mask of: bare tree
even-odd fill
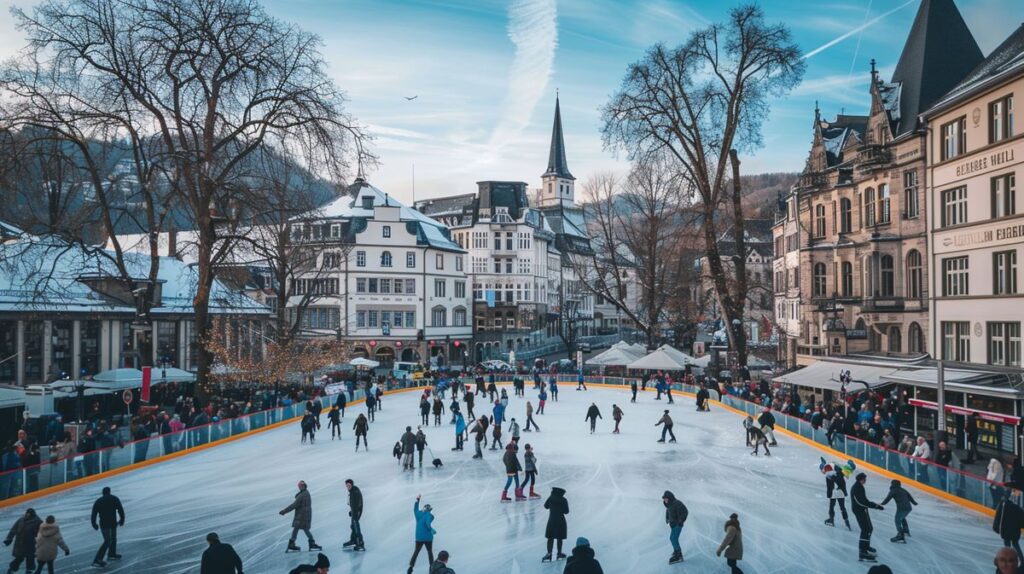
[[[86,102],[118,102],[120,109],[114,119],[124,128],[154,140],[152,163],[159,166],[197,235],[197,286],[193,303],[198,336],[197,371],[199,398],[204,398],[212,356],[206,348],[211,329],[209,305],[217,264],[233,246],[233,241],[218,241],[219,235],[245,225],[243,207],[253,164],[249,159],[259,150],[271,145],[338,181],[345,176],[353,152],[361,154],[362,132],[343,111],[343,95],[327,74],[319,38],[269,16],[256,0],[45,0],[29,13],[15,9],[14,16],[31,41],[26,60],[36,64],[44,62],[85,79],[80,89],[72,89],[67,97]]]
[[[727,325],[730,339],[740,364],[746,364],[747,344],[742,322],[747,289],[743,257],[736,260],[736,283],[731,285],[717,246],[718,228],[717,209],[728,208],[732,211],[737,252],[745,253],[743,208],[739,172],[738,150],[750,150],[761,144],[760,129],[768,110],[768,98],[782,96],[800,82],[805,66],[785,24],[767,24],[760,6],[746,5],[732,9],[728,21],[694,32],[685,43],[673,49],[660,44],[651,48],[642,60],[631,65],[620,89],[603,110],[605,145],[624,150],[633,159],[656,153],[665,154],[693,186],[698,203],[705,252]]]

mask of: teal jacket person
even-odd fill
[[[416,521],[415,541],[420,542],[425,542],[432,541],[435,532],[431,525],[434,518],[431,512],[433,508],[428,504],[424,505],[423,510],[421,510],[418,498],[414,504],[414,514]]]

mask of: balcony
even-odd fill
[[[868,144],[860,147],[858,150],[857,162],[861,170],[870,170],[887,163],[891,162],[892,157],[890,152],[887,147],[879,144]]]
[[[813,188],[828,186],[828,174],[821,172],[807,172],[802,174],[798,180],[797,186],[803,188]]]

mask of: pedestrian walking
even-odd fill
[[[666,434],[670,435],[672,439],[668,442],[674,443],[676,442],[676,438],[672,429],[674,425],[673,421],[669,414],[669,410],[665,409],[663,415],[655,425],[656,426],[663,425],[661,438],[656,442],[665,443]]]
[[[42,522],[33,508],[29,508],[11,527],[4,541],[5,546],[12,546],[12,560],[9,566],[8,573],[16,573],[20,568],[23,561],[26,565],[26,572],[32,572],[36,565],[36,555],[37,535]]]
[[[918,503],[908,491],[902,487],[900,480],[892,480],[889,492],[880,504],[884,506],[891,500],[895,502],[896,506],[895,518],[894,519],[897,531],[897,535],[889,540],[894,543],[906,543],[905,537],[910,535],[909,528],[906,518],[912,510]]]
[[[855,478],[855,483],[851,489],[851,502],[852,510],[860,528],[859,549],[859,561],[876,562],[877,551],[869,545],[873,529],[872,522],[868,511],[872,509],[883,510],[883,506],[869,500],[866,495],[865,486],[867,476],[863,473],[858,473]]]
[[[346,479],[345,486],[348,492],[348,499],[350,522],[350,539],[343,544],[343,548],[351,548],[357,551],[364,551],[365,549],[363,536],[361,532],[360,522],[363,509],[363,497],[359,488],[354,485],[353,479]]]
[[[522,484],[521,491],[525,491],[526,487],[529,486],[529,499],[540,498],[540,495],[536,494],[535,490],[537,470],[536,459],[532,446],[528,443],[525,445],[524,464],[525,479]]]
[[[367,418],[364,414],[360,413],[355,422],[353,427],[355,435],[355,449],[357,453],[359,449],[359,441],[361,436],[363,442],[364,450],[368,450],[367,438],[368,424]]]
[[[726,522],[724,527],[725,531],[725,536],[716,551],[716,555],[720,557],[724,551],[727,560],[727,564],[731,569],[730,574],[743,574],[743,571],[738,567],[737,562],[741,560],[743,554],[742,533],[737,514],[733,513]]]
[[[243,574],[243,562],[233,547],[220,541],[218,534],[211,532],[205,537],[208,545],[201,558],[201,569],[200,574]]]
[[[306,483],[300,480],[297,485],[299,491],[295,494],[293,502],[278,513],[283,516],[293,511],[292,532],[285,552],[299,551],[300,549],[296,544],[297,535],[301,531],[305,534],[310,551],[323,549],[315,541],[311,532],[312,510],[311,496],[308,491]]]
[[[666,510],[666,521],[670,529],[670,540],[673,548],[673,552],[668,563],[672,564],[683,561],[683,556],[679,540],[683,528],[688,515],[688,510],[684,503],[677,499],[671,491],[666,490],[663,494],[662,500]]]
[[[599,418],[603,418],[601,415],[596,403],[592,403],[588,409],[587,414],[586,412],[585,420],[589,420],[590,426],[590,434],[594,434],[596,426],[596,420]]]
[[[550,562],[552,558],[552,549],[557,543],[557,561],[567,558],[563,551],[563,544],[567,536],[567,524],[565,516],[570,512],[564,489],[555,486],[543,507],[550,512],[546,526],[545,535],[547,542],[547,554],[542,558],[542,562]]]
[[[125,513],[120,499],[112,494],[110,487],[104,487],[100,498],[95,501],[91,513],[91,524],[94,530],[100,530],[103,541],[94,558],[93,566],[105,567],[104,556],[109,560],[117,560],[122,557],[116,552],[118,527],[123,526],[125,521]]]
[[[420,504],[421,495],[417,495],[414,505],[414,515],[416,523],[415,530],[415,547],[414,552],[411,557],[407,574],[412,574],[416,560],[422,548],[426,548],[428,559],[428,566],[434,563],[434,557],[432,549],[433,536],[437,533],[432,527],[432,523],[434,519],[431,505],[425,504],[421,511]]]
[[[623,411],[617,405],[613,404],[612,414],[615,425],[613,432],[613,434],[620,434],[619,426],[623,416]]]

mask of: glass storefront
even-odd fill
[[[80,321],[79,365],[80,363],[80,371],[79,376],[85,376],[94,375],[100,371],[101,352],[100,347],[101,334],[102,330],[100,321],[96,320]]]
[[[24,375],[26,384],[34,384],[43,382],[43,370],[44,326],[43,321],[26,321],[24,324]]]
[[[159,321],[157,324],[157,363],[163,365],[174,366],[178,366],[178,323],[171,321]]]
[[[17,350],[17,329],[18,325],[17,321],[0,321],[0,383],[15,384],[17,379],[17,367],[18,363]]]
[[[50,375],[62,378],[74,376],[73,370],[73,322],[68,320],[61,320],[51,322],[51,338]]]

